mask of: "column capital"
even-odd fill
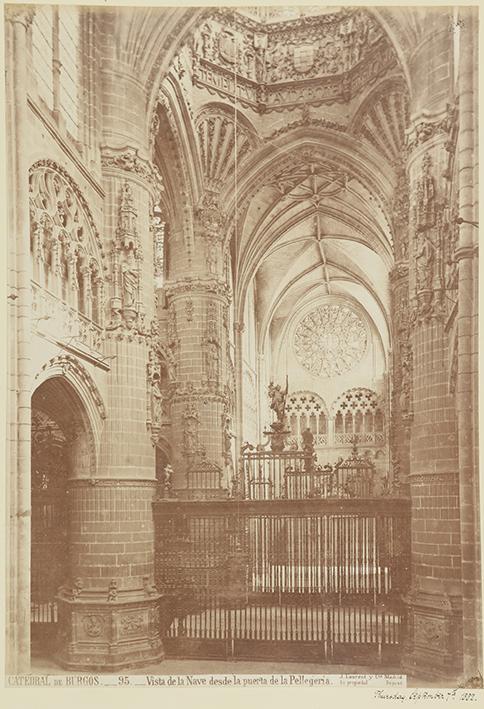
[[[455,135],[458,123],[458,108],[456,103],[447,103],[446,106],[439,111],[428,111],[424,109],[412,115],[410,119],[410,126],[406,132],[406,147],[408,155],[419,152],[419,148],[424,144],[429,143],[425,148],[432,144],[442,141],[446,143],[446,149],[450,150],[450,143]]]
[[[140,180],[149,187],[154,196],[158,197],[160,192],[164,191],[161,174],[158,169],[151,161],[140,156],[138,149],[130,146],[118,147],[105,146],[101,146],[101,164],[103,172],[111,172],[119,174],[120,177],[130,177],[135,180]]]
[[[35,6],[31,5],[8,5],[5,9],[5,20],[14,24],[22,24],[27,29],[32,24],[35,14]]]

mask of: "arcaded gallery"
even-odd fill
[[[477,7],[84,7],[6,5],[7,232],[4,255],[8,265],[7,538],[7,673],[29,673],[39,667],[101,673],[157,668],[174,659],[196,671],[198,661],[226,662],[280,664],[401,674],[439,686],[482,685],[481,594],[477,403],[478,183]]]

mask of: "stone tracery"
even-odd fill
[[[294,338],[294,346],[296,354],[301,364],[315,376],[330,377],[340,375],[352,369],[365,353],[367,344],[367,334],[366,329],[360,317],[346,306],[336,305],[322,305],[306,315],[297,326]]]

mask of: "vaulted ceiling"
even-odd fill
[[[197,205],[206,190],[217,193],[228,220],[235,282],[236,317],[241,320],[248,285],[255,284],[258,338],[261,348],[267,337],[273,338],[294,309],[316,295],[341,295],[362,305],[378,329],[386,349],[390,342],[388,273],[393,263],[391,208],[408,116],[409,89],[406,57],[419,38],[418,8],[395,11],[348,9],[318,12],[314,7],[305,16],[261,15],[258,8],[242,12],[211,9],[189,13],[174,52],[157,96],[158,125],[154,143],[156,156],[180,212]],[[166,19],[172,27],[183,15],[171,9]]]

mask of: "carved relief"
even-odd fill
[[[84,617],[82,622],[85,632],[89,637],[94,638],[101,636],[103,634],[105,626],[104,619],[101,615],[88,615]]]
[[[135,635],[141,632],[144,629],[145,621],[144,615],[140,614],[138,615],[121,616],[120,621],[120,630],[119,628],[120,635],[124,636]]]
[[[223,11],[215,11],[199,29],[192,46],[192,77],[194,82],[220,94],[233,96],[235,92],[240,103],[261,113],[265,111],[298,104],[301,98],[310,102],[347,101],[354,92],[370,82],[378,73],[386,70],[395,60],[394,52],[371,17],[364,10],[343,10],[339,12],[271,26],[269,33],[266,26]],[[295,92],[290,84],[296,81],[300,90]]]
[[[416,615],[414,621],[415,642],[432,647],[436,649],[444,649],[447,644],[447,628],[448,624],[445,619],[427,617]]]

